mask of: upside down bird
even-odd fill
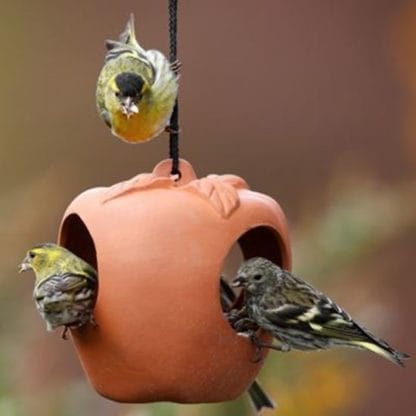
[[[271,348],[283,351],[288,351],[292,348],[302,350],[313,350],[326,349],[336,346],[346,346],[369,350],[397,364],[404,366],[403,360],[409,356],[392,348],[388,343],[372,334],[366,329],[353,320],[350,315],[325,295],[303,280],[282,269],[267,259],[257,257],[244,262],[239,269],[233,285],[237,287],[243,287],[246,295],[245,312],[249,318],[242,318],[234,324],[236,329],[246,328],[252,323],[269,332],[276,338],[279,344]],[[249,330],[245,332],[259,348],[270,346],[259,343],[254,331]]]
[[[47,330],[51,331],[60,326],[65,326],[62,336],[65,340],[68,328],[76,328],[89,323],[96,325],[93,315],[93,310],[96,301],[98,284],[96,271],[86,262],[63,247],[50,243],[46,243],[34,247],[29,250],[19,267],[19,272],[33,270],[35,274],[35,285],[33,294],[38,312],[46,322]]]
[[[118,41],[106,40],[107,52],[104,65],[98,77],[96,96],[97,106],[100,116],[111,129],[113,134],[130,143],[135,143],[147,141],[158,135],[168,127],[169,122],[178,93],[178,79],[179,63],[177,62],[171,64],[163,54],[156,50],[146,50],[140,46],[136,39],[134,28],[134,19],[132,14],[124,31],[120,36]]]

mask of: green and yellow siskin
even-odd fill
[[[107,52],[104,65],[99,75],[97,85],[96,98],[99,114],[111,129],[113,134],[130,143],[135,143],[147,141],[155,137],[167,128],[174,107],[178,92],[178,79],[177,72],[179,67],[178,63],[171,64],[163,54],[156,50],[145,50],[138,43],[135,36],[133,15],[131,15],[125,30],[120,36],[118,41],[109,40],[106,42]]]
[[[76,328],[89,323],[96,325],[93,315],[93,310],[96,301],[98,286],[97,274],[94,268],[65,248],[51,243],[46,243],[34,247],[29,250],[19,267],[19,272],[31,270],[35,273],[35,285],[33,294],[38,312],[45,321],[48,332],[64,325],[64,331],[62,335],[64,339],[68,328]]]
[[[396,364],[404,366],[403,360],[409,356],[392,348],[388,343],[372,334],[366,329],[357,323],[342,309],[325,295],[303,280],[282,269],[267,259],[257,257],[245,261],[239,269],[233,285],[244,288],[246,297],[244,312],[247,316],[234,323],[234,327],[252,339],[259,348],[269,346],[260,344],[254,332],[246,329],[253,323],[272,334],[279,343],[271,348],[283,351],[288,351],[292,348],[302,350],[317,350],[340,346],[354,347],[371,351],[378,354]]]

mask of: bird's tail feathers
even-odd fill
[[[367,338],[367,339],[356,340],[356,344],[364,348],[382,356],[390,361],[403,367],[405,366],[403,361],[411,356],[406,353],[397,351],[386,342],[382,339],[374,335],[368,330],[359,324],[355,323],[356,327],[358,327]]]
[[[389,346],[388,344],[383,341],[379,342],[378,340],[373,342],[369,341],[351,341],[351,345],[366,349],[379,355],[385,358],[394,363],[403,367],[405,366],[403,361],[410,357],[408,354],[398,351]]]
[[[130,17],[124,30],[120,35],[118,40],[106,40],[105,46],[106,44],[107,53],[105,57],[105,63],[112,59],[114,59],[124,54],[133,54],[142,61],[146,65],[151,67],[147,54],[146,50],[141,47],[137,41],[135,34],[134,23],[134,15],[130,13]]]
[[[141,46],[138,43],[136,39],[134,21],[134,16],[132,12],[129,17],[128,21],[124,30],[120,35],[119,38],[119,42],[132,46],[140,50],[142,50]]]

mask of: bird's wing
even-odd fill
[[[143,53],[145,53],[145,51],[140,45],[137,41],[135,33],[134,20],[134,16],[131,12],[129,19],[126,26],[124,30],[119,36],[119,42],[124,44],[133,46],[136,49]]]
[[[280,282],[278,289],[279,295],[281,298],[282,304],[287,303],[296,306],[309,308],[312,307],[320,300],[322,293],[315,289],[310,284],[286,271],[282,271]]]
[[[265,317],[272,322],[277,324],[280,322],[288,322],[297,320],[299,317],[304,315],[309,309],[309,308],[298,305],[290,304],[285,304],[274,308],[266,309],[265,312]]]
[[[369,340],[370,334],[353,321],[351,317],[337,305],[324,295],[320,294],[313,304],[304,302],[296,304],[292,303],[285,303],[278,307],[271,309],[265,310],[265,316],[269,321],[278,326],[297,329],[317,334],[321,336],[347,340]],[[298,300],[303,298],[297,298]]]
[[[165,88],[169,85],[175,84],[177,89],[177,84],[178,76],[172,69],[172,65],[167,59],[160,51],[154,50],[149,50],[145,52],[150,63],[154,69],[154,73],[153,82],[154,89],[161,89]]]
[[[355,323],[349,315],[337,305],[328,298],[322,297],[313,309],[317,312],[311,316],[308,322],[312,330],[323,336],[340,339],[349,340],[368,340],[369,336],[359,325]]]
[[[95,283],[94,279],[90,278],[86,275],[78,274],[67,273],[62,275],[55,275],[50,277],[42,282],[36,287],[35,292],[35,296],[38,300],[48,296],[51,296],[56,293],[71,292],[77,291],[85,287],[95,287]]]
[[[353,338],[362,339],[367,339],[368,336],[364,330],[355,323],[349,315],[335,303],[321,292],[303,280],[295,276],[288,272],[283,271],[283,275],[275,297],[277,300],[274,307],[266,310],[266,316],[269,320],[277,325],[283,325],[287,327],[292,327],[310,332],[314,332],[322,336],[344,339],[349,339]]]
[[[153,53],[142,48],[136,39],[134,27],[134,16],[131,14],[125,30],[120,35],[118,41],[112,40],[107,40],[106,43],[107,52],[105,58],[106,63],[123,55],[132,57],[146,67],[150,75],[150,84],[153,84],[156,78],[156,69],[155,64],[153,61]]]
[[[139,49],[134,46],[116,41],[108,40],[106,42],[107,52],[105,56],[105,64],[120,57],[125,58],[130,57],[135,64],[134,66],[138,65],[142,68],[140,72],[143,72],[143,67],[145,68],[144,72],[148,73],[149,83],[152,84],[155,82],[157,72],[154,63],[152,59],[152,54],[149,54],[150,51],[146,51],[141,48]],[[118,66],[127,66],[126,70],[129,65],[117,63]]]
[[[112,127],[111,115],[110,114],[107,110],[102,110],[104,111],[101,111],[100,115],[108,127]]]
[[[307,314],[310,308],[298,305],[290,304],[285,304],[277,307],[264,310],[264,318],[268,320],[272,325],[283,328],[291,328],[303,331],[310,332],[310,324],[306,320],[308,315]]]
[[[268,302],[266,298],[263,307],[268,304],[274,305],[263,310],[263,315],[273,325],[277,327],[299,331],[321,337],[329,338],[341,345],[349,345],[370,350],[383,356],[393,362],[403,366],[403,360],[409,356],[394,349],[385,341],[377,337],[354,321],[351,316],[329,298],[303,280],[292,275],[285,271],[279,285],[270,296],[274,297],[274,303]]]
[[[375,336],[368,330],[357,323],[344,311],[337,305],[333,303],[330,299],[326,298],[322,300],[321,310],[327,309],[326,314],[322,313],[314,317],[309,323],[314,332],[324,337],[335,339],[343,343],[366,349],[381,355],[396,364],[404,366],[403,360],[409,357],[409,355],[396,350],[390,346],[387,342]]]
[[[383,341],[374,336],[366,329],[355,322],[350,315],[327,297],[322,297],[317,306],[319,313],[315,315],[309,323],[313,329],[321,334],[321,335],[342,340],[365,341],[369,341],[370,340],[377,343],[383,343]]]

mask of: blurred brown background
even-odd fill
[[[416,180],[416,0],[355,0],[342,2],[297,0],[229,1],[180,1],[179,54],[183,64],[181,83],[181,156],[191,161],[199,174],[232,173],[245,177],[253,189],[269,194],[280,202],[290,221],[294,252],[294,270],[325,291],[364,324],[399,348],[415,356]],[[126,145],[112,136],[95,112],[95,79],[104,59],[104,39],[117,37],[131,11],[135,12],[138,38],[146,48],[158,48],[167,53],[167,1],[157,0],[68,2],[47,0],[2,2],[0,25],[1,66],[0,71],[0,157],[2,194],[0,198],[0,315],[0,415],[86,415],[149,416],[247,415],[252,412],[245,398],[226,404],[189,406],[170,404],[123,406],[100,398],[87,384],[71,346],[56,334],[47,334],[31,300],[32,278],[17,276],[16,267],[29,245],[54,240],[62,213],[72,198],[86,188],[114,183],[150,169],[169,152],[166,134],[145,145]],[[337,350],[319,353],[272,354],[260,377],[280,407],[269,415],[415,415],[416,365],[413,358],[404,371],[369,353]]]

